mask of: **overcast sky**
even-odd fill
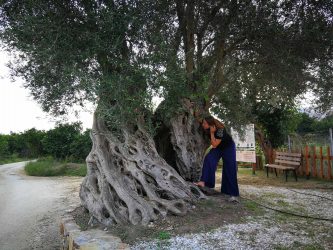
[[[49,130],[55,126],[57,119],[42,111],[39,105],[32,98],[28,90],[23,87],[23,79],[16,79],[13,83],[9,78],[9,69],[5,66],[9,60],[9,55],[0,49],[0,134],[8,134],[11,132],[22,132],[29,129],[34,128],[41,130]],[[84,128],[91,128],[92,124],[92,110],[87,111],[80,111],[79,117],[77,118],[73,115],[68,116],[68,122],[81,121]]]

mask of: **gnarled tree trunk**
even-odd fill
[[[193,113],[191,109],[187,108],[187,112],[178,113],[172,118],[166,121],[161,118],[161,114],[156,114],[158,122],[161,123],[158,131],[155,137],[155,141],[158,153],[187,181],[195,181],[199,180],[201,173],[203,159],[205,151],[209,145],[209,141],[205,135],[200,123],[195,118],[192,114]]]
[[[90,213],[102,223],[108,225],[115,223],[123,224],[127,223],[136,224],[146,224],[170,213],[178,215],[184,215],[195,201],[203,196],[199,189],[192,185],[187,184],[182,177],[160,157],[155,148],[154,140],[139,125],[135,131],[131,133],[124,129],[120,138],[107,129],[103,121],[98,119],[95,114],[94,121],[91,135],[93,143],[93,147],[87,158],[88,172],[81,186],[80,195],[82,205],[88,209]]]
[[[201,174],[202,164],[204,156],[205,151],[209,144],[204,138],[203,131],[200,127],[200,125],[194,118],[190,113],[184,113],[178,115],[171,119],[170,124],[171,139],[171,143],[175,152],[177,169],[182,177],[190,181],[195,181],[199,180]]]

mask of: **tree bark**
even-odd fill
[[[262,149],[265,156],[265,158],[266,164],[270,164],[273,163],[273,148],[269,140],[266,139],[264,134],[258,126],[256,124],[255,129],[255,133],[256,139],[259,143]]]
[[[170,119],[163,119],[162,115],[158,110],[155,114],[156,122],[161,123],[155,137],[155,141],[158,153],[187,181],[198,181],[201,175],[202,164],[205,152],[209,145],[209,137],[205,133],[197,119],[193,114],[193,105],[189,101],[183,100],[183,111],[176,114]]]
[[[178,115],[171,119],[170,124],[171,142],[173,146],[175,153],[175,157],[178,173],[185,179],[189,181],[195,181],[199,180],[201,174],[202,164],[204,156],[205,150],[209,145],[204,138],[203,130],[201,129],[199,124],[190,113],[184,113]]]
[[[168,214],[183,215],[191,208],[191,204],[204,196],[197,187],[185,182],[183,178],[159,156],[155,148],[154,142],[149,134],[139,125],[133,133],[123,128],[120,135],[112,133],[105,125],[103,121],[97,118],[95,113],[91,136],[93,143],[92,149],[86,160],[88,169],[87,175],[81,185],[80,196],[82,204],[96,219],[105,225],[118,224],[141,224],[145,225],[159,218],[164,217]]]

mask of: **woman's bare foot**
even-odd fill
[[[201,181],[194,183],[196,186],[201,187],[205,187],[205,182]]]

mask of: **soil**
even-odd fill
[[[217,246],[233,249],[243,245],[245,249],[262,248],[269,248],[284,249],[288,247],[316,249],[330,249],[333,243],[330,236],[333,232],[332,222],[325,222],[318,220],[309,220],[305,218],[295,217],[269,210],[257,205],[261,203],[282,210],[292,211],[311,216],[326,218],[333,218],[333,211],[330,207],[333,188],[333,183],[321,180],[301,178],[297,182],[291,177],[286,183],[283,174],[276,177],[272,173],[268,179],[265,172],[258,170],[254,176],[251,169],[240,169],[238,177],[241,194],[240,203],[233,203],[228,201],[228,197],[216,192],[209,195],[206,200],[201,200],[193,206],[190,212],[183,217],[175,216],[170,216],[145,226],[135,225],[115,225],[109,228],[95,223],[94,227],[98,227],[102,230],[107,230],[110,234],[120,237],[122,241],[129,244],[134,249],[157,249],[166,243],[165,249],[178,249],[193,244],[192,248],[211,249]],[[72,212],[74,217],[83,230],[89,229],[88,224],[90,217],[86,210],[81,207]],[[216,183],[220,183],[221,177],[218,170]],[[282,236],[275,242],[276,234]],[[321,204],[322,209],[318,209],[318,204]],[[320,196],[329,197],[323,200]],[[235,236],[239,241],[232,240]],[[317,232],[312,232],[315,227]],[[215,190],[219,190],[218,184]],[[250,200],[255,199],[256,203]]]
[[[138,225],[115,225],[107,229],[111,234],[120,237],[122,241],[129,244],[133,244],[139,241],[154,239],[166,239],[178,235],[206,232],[230,223],[236,223],[241,222],[243,218],[252,214],[253,212],[245,207],[242,202],[238,203],[228,201],[228,197],[218,193],[213,195],[208,196],[207,199],[200,201],[193,206],[189,213],[182,217],[171,215],[164,219],[159,220],[146,226]],[[90,216],[82,206],[71,212],[77,224],[81,226],[82,230],[85,230],[89,228],[88,223]],[[100,225],[94,226],[102,229],[106,228]]]

